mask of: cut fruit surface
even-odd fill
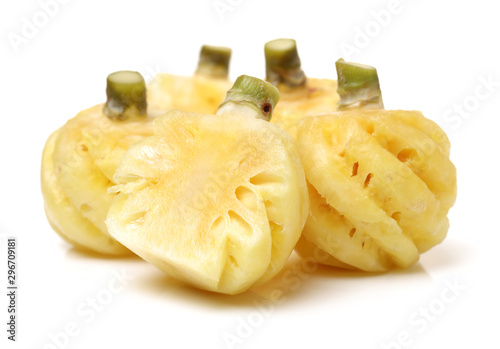
[[[297,140],[308,182],[311,207],[309,217],[303,232],[305,238],[343,263],[368,271],[379,271],[399,267],[408,267],[417,261],[420,254],[444,240],[448,229],[447,213],[456,199],[456,170],[449,158],[449,142],[443,131],[419,112],[411,111],[387,111],[375,110],[355,110],[304,119],[298,125]]]
[[[118,193],[109,211],[106,223],[112,236],[142,257],[173,277],[203,289],[230,294],[239,293],[274,276],[283,266],[298,240],[308,212],[308,200],[304,174],[295,143],[287,133],[266,121],[235,115],[203,115],[173,110],[155,121],[155,134],[132,146],[125,156],[113,179],[119,184],[111,189]]]

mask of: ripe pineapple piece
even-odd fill
[[[130,145],[153,133],[152,120],[164,111],[150,110],[146,113],[145,96],[145,84],[140,74],[133,72],[118,72],[108,76],[108,102],[104,105],[98,105],[81,112],[49,137],[42,154],[41,182],[46,214],[51,225],[56,232],[76,246],[100,253],[119,255],[131,252],[110,236],[104,223],[108,209],[111,204],[114,195],[106,192],[112,184],[113,175],[121,159]]]
[[[80,248],[88,249],[102,253],[114,253],[119,254],[126,253],[128,250],[107,234],[103,234],[99,229],[86,218],[82,214],[78,208],[73,205],[60,185],[55,166],[53,155],[56,141],[61,129],[54,132],[47,141],[42,154],[41,184],[46,214],[49,222],[54,231],[58,233],[65,240]]]
[[[227,98],[215,115],[205,115],[174,110],[154,121],[154,135],[143,140],[130,148],[116,172],[114,179],[118,185],[110,190],[118,193],[109,211],[106,223],[112,236],[143,258],[171,276],[202,289],[229,294],[240,293],[252,286],[267,281],[281,270],[299,238],[308,213],[308,200],[305,177],[295,142],[287,133],[268,121],[280,94],[275,87],[256,78],[241,76],[227,94]]]
[[[418,260],[419,255],[439,243],[445,238],[449,225],[447,213],[456,200],[456,170],[449,158],[450,142],[439,126],[416,111],[369,109],[358,109],[364,105],[382,105],[378,81],[373,78],[374,70],[367,72],[364,66],[352,65],[354,75],[344,80],[348,86],[357,77],[371,82],[364,85],[365,91],[354,98],[352,94],[358,89],[354,87],[349,97],[340,101],[346,111],[304,119],[298,124],[297,139],[309,187],[310,211],[302,239],[296,247],[300,255],[309,256],[313,245],[321,251],[325,251],[334,258],[322,263],[342,267],[337,261],[367,271],[380,271],[398,267],[402,268],[410,266]],[[338,62],[349,71],[344,62]],[[364,73],[356,76],[356,71]]]
[[[296,122],[302,118],[308,116],[334,112],[337,108],[339,97],[337,93],[337,81],[326,79],[307,78],[301,68],[301,63],[298,54],[295,40],[291,39],[277,39],[266,43],[265,47],[266,69],[266,80],[277,86],[281,94],[280,102],[275,111],[271,122],[277,124],[293,136],[295,135]]]
[[[157,74],[148,85],[148,103],[151,107],[165,110],[176,109],[200,113],[215,113],[218,107],[224,100],[227,91],[231,88],[232,84],[228,78],[228,72],[231,49],[225,47],[221,47],[204,45],[201,50],[198,67],[194,75],[190,77],[178,76],[162,73]]]

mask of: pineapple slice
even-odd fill
[[[200,57],[197,70],[192,77],[188,77],[178,76],[162,73],[157,74],[148,84],[148,105],[154,108],[166,110],[172,109],[176,109],[200,113],[215,113],[218,107],[224,100],[227,91],[231,88],[232,84],[228,78],[228,70],[231,53],[231,49],[224,47],[210,46],[204,45],[201,50]]]
[[[202,289],[229,294],[240,293],[252,286],[263,283],[271,278],[281,270],[299,238],[308,213],[308,199],[305,177],[295,142],[287,133],[267,121],[279,96],[277,88],[256,78],[241,76],[227,94],[227,98],[215,115],[205,115],[174,110],[154,121],[154,135],[132,146],[123,159],[114,176],[117,186],[110,189],[117,194],[109,211],[106,223],[112,236],[143,258],[171,276]]]
[[[75,245],[98,253],[119,255],[131,252],[110,236],[104,223],[105,218],[114,195],[107,193],[108,188],[113,185],[113,175],[127,149],[134,143],[153,133],[152,120],[163,112],[159,110],[145,110],[145,83],[141,76],[134,72],[118,72],[108,76],[108,102],[104,105],[98,105],[83,111],[50,136],[43,151],[41,173],[41,182],[46,214],[51,225],[58,234]]]
[[[352,79],[372,77],[367,84],[357,84],[366,90],[361,93],[355,88],[357,95],[340,100],[346,111],[300,120],[297,131],[297,140],[309,187],[310,209],[309,216],[297,249],[300,255],[309,256],[316,248],[329,254],[334,259],[326,259],[321,263],[342,267],[338,262],[367,271],[384,271],[395,267],[404,268],[416,263],[421,253],[440,243],[445,238],[449,225],[447,214],[456,200],[456,170],[449,158],[450,142],[439,126],[416,111],[387,111],[380,109],[358,109],[363,106],[383,106],[377,79],[373,79],[374,70],[366,72],[367,66],[355,65],[353,70],[360,69],[363,74],[345,75],[340,81],[353,87]],[[349,90],[343,85],[341,91]]]
[[[296,128],[296,122],[302,118],[308,116],[329,113],[336,111],[338,106],[339,97],[337,93],[337,82],[333,80],[323,79],[307,78],[301,68],[301,63],[298,54],[295,40],[291,39],[277,39],[266,43],[265,47],[266,69],[266,79],[270,82],[277,86],[281,94],[280,102],[275,111],[271,122],[277,124],[293,136],[295,136]]]

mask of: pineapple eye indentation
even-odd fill
[[[398,224],[400,222],[401,218],[401,212],[394,212],[391,216],[391,218],[395,220]]]
[[[225,220],[223,216],[220,216],[214,220],[210,228],[210,232],[214,233],[215,234],[219,232],[223,232],[225,228]]]
[[[352,238],[356,232],[356,228],[352,228],[349,233],[349,237]]]
[[[374,126],[374,124],[373,123],[369,123],[366,128],[366,132],[372,135],[375,133]]]
[[[259,202],[259,198],[255,192],[248,188],[244,186],[239,186],[235,191],[236,198],[247,208],[251,211],[254,212],[258,209]]]
[[[147,212],[148,211],[140,211],[138,212],[132,213],[127,217],[128,219],[128,225],[131,226],[138,226],[145,222],[145,216]]]
[[[407,148],[400,151],[397,156],[398,160],[402,162],[406,162],[413,159],[417,154],[417,150],[411,148]]]
[[[276,242],[283,233],[283,228],[282,224],[278,223],[274,221],[269,221],[269,223],[272,239],[273,248],[277,248],[276,243]]]
[[[253,229],[251,225],[242,217],[239,214],[232,210],[228,210],[228,215],[233,226],[237,226],[241,232],[251,235],[253,231]]]
[[[371,179],[374,175],[371,173],[369,173],[366,178],[364,184],[364,188],[366,188],[369,184]]]
[[[279,176],[270,172],[268,172],[264,171],[259,173],[250,179],[249,182],[254,185],[258,185],[281,184],[284,180]]]
[[[359,163],[357,162],[355,163],[354,163],[352,171],[351,177],[356,176],[358,171],[359,165]]]
[[[82,204],[80,207],[80,211],[84,213],[87,213],[91,211],[92,209],[92,207],[87,204]]]
[[[234,268],[238,268],[239,266],[235,258],[233,257],[235,256],[229,255],[228,257],[230,262],[233,266]]]

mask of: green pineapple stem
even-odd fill
[[[106,89],[107,99],[103,109],[105,115],[111,119],[124,120],[135,117],[140,117],[145,116],[147,112],[146,91],[146,85],[144,79],[140,73],[133,71],[118,71],[108,75],[107,80],[107,85]]]
[[[266,63],[266,80],[277,86],[283,84],[290,88],[295,88],[306,85],[306,77],[301,67],[301,62],[297,50],[296,41],[292,39],[276,39],[266,43],[264,48]]]
[[[337,91],[340,97],[339,104],[339,110],[366,108],[384,109],[384,108],[377,70],[373,67],[356,63],[346,62],[341,58],[336,62],[336,66],[338,78],[338,87]]]
[[[201,49],[200,54],[197,70],[196,70],[195,74],[213,78],[218,78],[227,79],[229,71],[229,64],[232,52],[230,48],[226,47],[203,45]]]
[[[270,83],[251,76],[243,75],[238,77],[233,86],[227,93],[226,98],[222,104],[218,107],[217,115],[222,115],[226,114],[239,115],[243,114],[268,121],[271,119],[274,109],[280,98],[280,94],[277,88]]]

